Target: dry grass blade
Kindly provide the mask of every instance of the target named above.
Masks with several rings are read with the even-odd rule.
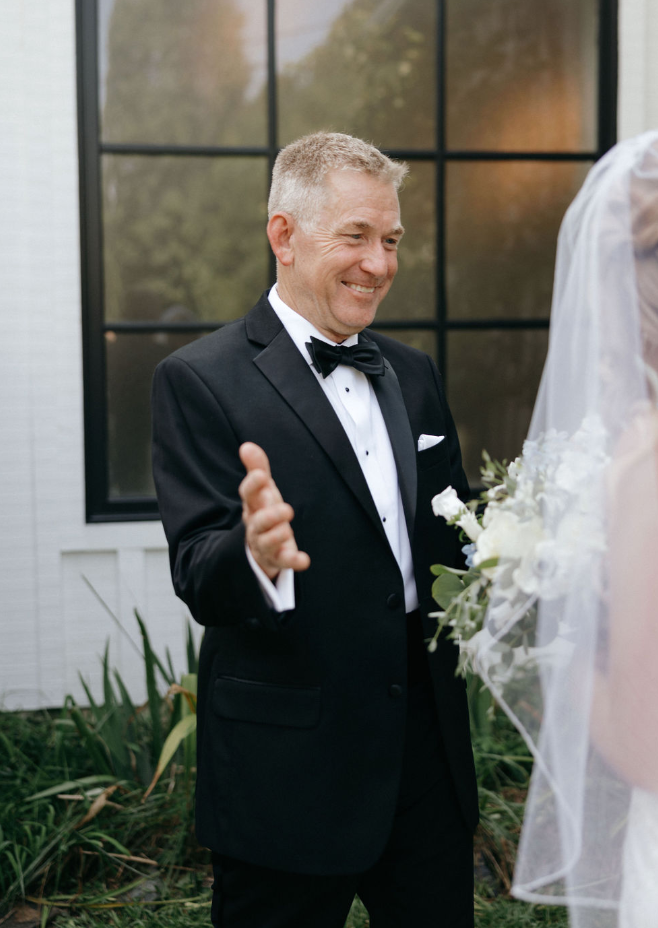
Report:
[[[151,859],[150,858],[111,852],[105,852],[105,856],[107,856],[121,860],[153,866],[159,866],[158,862]],[[97,857],[101,856],[99,852],[86,850],[82,850],[81,853],[87,856],[93,856]]]
[[[95,818],[99,813],[108,803],[109,797],[118,789],[118,783],[106,788],[92,803],[89,809],[83,818],[74,827],[79,828]]]
[[[180,744],[192,733],[196,731],[197,720],[196,715],[192,714],[181,719],[174,727],[169,734],[163,746],[162,750],[154,776],[142,799],[143,803],[148,798],[167,765],[174,755]]]
[[[196,713],[196,708],[197,694],[191,690],[186,688],[176,683],[172,683],[167,691],[166,698],[179,694],[184,697],[189,708],[192,713]]]

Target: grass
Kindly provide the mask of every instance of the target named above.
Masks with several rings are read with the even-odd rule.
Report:
[[[105,780],[98,783],[93,761],[77,728],[62,724],[61,713],[0,713],[0,889],[0,897],[6,903],[26,897],[31,904],[43,899],[61,909],[53,923],[59,928],[93,928],[107,925],[119,928],[189,928],[209,924],[210,872],[207,852],[197,846],[192,831],[191,785],[180,766],[160,781],[145,803],[143,784],[112,780],[113,792],[92,818],[85,822],[96,800],[106,792]],[[505,718],[497,714],[481,723],[474,737],[482,820],[476,839],[478,871],[482,876],[476,895],[476,925],[480,928],[526,928],[542,926],[567,927],[566,911],[557,907],[530,906],[507,897],[530,767],[526,749]],[[345,928],[367,928],[369,918],[360,900],[356,900]],[[31,801],[31,797],[68,780],[71,788]],[[123,858],[149,858],[157,867]]]
[[[149,698],[147,706],[135,708],[119,677],[111,673],[107,653],[103,659],[104,703],[83,710],[70,700],[61,712],[0,713],[0,919],[23,900],[40,910],[38,920],[43,927],[50,914],[55,928],[179,928],[209,924],[211,872],[208,852],[197,846],[193,831],[194,770],[191,765],[189,738],[179,748],[150,794],[145,792],[166,734],[184,714],[180,686],[173,701],[158,693],[155,670],[159,667],[160,684],[168,685],[172,677],[153,653],[141,624]],[[533,906],[510,899],[509,892],[530,770],[530,756],[517,732],[500,712],[494,712],[489,695],[471,680],[469,696],[472,711],[474,748],[480,795],[481,824],[476,835],[476,925],[480,928],[567,927],[568,921],[564,908]],[[369,928],[368,913],[357,898],[345,928]],[[195,670],[195,654],[189,653],[190,669]]]

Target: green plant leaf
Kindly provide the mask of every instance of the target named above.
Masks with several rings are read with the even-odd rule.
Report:
[[[464,591],[465,587],[462,581],[456,576],[449,573],[445,573],[438,577],[434,582],[432,586],[432,595],[435,600],[443,609],[447,609],[455,598]]]
[[[152,649],[145,625],[136,608],[134,613],[139,626],[142,638],[146,679],[146,685],[151,725],[152,758],[159,757],[162,751],[163,743],[162,728],[160,716],[161,697],[157,689],[155,677],[155,666],[159,663]],[[160,665],[161,673],[165,676],[164,671]]]
[[[128,722],[134,723],[137,714],[127,689],[118,671],[115,669],[113,672],[121,697],[123,709],[127,710],[128,718]]]
[[[183,719],[191,715],[196,713],[197,673],[189,673],[183,675],[181,679],[181,687],[188,692],[180,695]],[[189,780],[196,756],[196,733],[190,732],[189,736],[184,739],[184,762],[186,778]],[[193,699],[190,694],[195,694]]]
[[[193,674],[198,674],[198,661],[192,629],[189,619],[186,619],[186,647],[187,655],[188,673]]]
[[[96,702],[89,686],[80,672],[78,676],[87,697],[91,711],[97,725],[101,723],[103,718],[104,712],[103,710]],[[73,699],[71,696],[72,705],[77,705]]]
[[[456,576],[461,576],[466,575],[467,571],[460,569],[448,567],[444,565],[437,564],[430,567],[431,573],[436,576],[440,576],[446,574],[450,574]]]
[[[137,609],[134,609],[134,614],[138,622],[144,643],[144,636],[146,636],[146,642],[148,642],[148,646],[152,661],[159,671],[163,679],[169,687],[171,685],[175,682],[175,675],[173,675],[166,670],[163,664],[151,647],[149,638],[146,630],[146,626]]]
[[[171,654],[170,650],[167,646],[165,649],[165,656],[167,661],[167,665],[169,673],[169,681],[170,686],[176,676],[174,668]]]
[[[183,703],[182,715],[183,717],[196,712],[197,678],[197,674],[193,673],[183,674],[181,681],[181,687],[188,692],[183,695]]]
[[[153,779],[144,795],[143,801],[149,796],[156,783],[183,740],[196,731],[197,721],[196,715],[191,714],[181,719],[169,734],[164,744]]]
[[[103,773],[111,776],[112,772],[105,747],[101,740],[94,733],[84,718],[81,711],[77,706],[72,706],[70,710],[71,716],[91,758],[96,768]]]
[[[64,781],[26,798],[24,801],[29,802],[45,798],[60,793],[69,792],[76,789],[87,789],[102,785],[109,785],[119,782],[116,777],[109,775],[94,775],[73,780]]]
[[[479,564],[478,565],[478,570],[486,569],[491,568],[498,566],[500,558],[491,558]]]
[[[108,639],[106,645],[102,661],[103,671],[103,692],[105,704],[105,709],[106,713],[112,709],[117,705],[116,697],[110,681],[109,660],[109,648],[110,644]]]
[[[129,856],[131,855],[132,851],[112,836],[104,832],[98,831],[92,831],[90,832],[85,832],[85,838],[92,840],[97,840],[111,845],[120,853]]]

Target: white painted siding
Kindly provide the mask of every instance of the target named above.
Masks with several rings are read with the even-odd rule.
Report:
[[[144,697],[143,671],[137,655],[84,583],[85,574],[138,643],[139,633],[131,610],[137,606],[146,620],[158,654],[169,646],[178,672],[184,671],[184,609],[171,590],[164,537],[160,523],[86,525],[84,519],[84,483],[75,38],[73,0],[1,0],[0,11],[0,312],[3,327],[0,342],[0,704],[7,708],[60,705],[68,692],[80,697],[79,671],[99,693],[100,660],[106,639],[110,637],[112,663],[119,668],[136,700]]]
[[[179,672],[184,669],[184,607],[174,598],[168,574],[165,540],[159,523],[84,524],[84,486],[80,279],[74,13],[73,0],[0,0],[0,22],[0,342],[0,704],[7,708],[60,705],[68,691],[80,698],[79,671],[99,693],[101,652],[110,638],[112,663],[119,668],[136,700],[144,696],[141,662],[127,637],[121,633],[82,580],[84,574],[118,616],[134,642],[140,641],[132,611],[137,606],[146,620],[158,653],[169,647]],[[658,125],[658,0],[620,0],[620,68],[619,126],[621,138]]]
[[[651,129],[658,128],[658,0],[619,0],[619,52],[620,58],[618,108],[618,133],[621,140]]]

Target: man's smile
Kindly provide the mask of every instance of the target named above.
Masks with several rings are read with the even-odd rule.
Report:
[[[375,292],[376,286],[368,287],[344,281],[341,282],[350,289],[362,293],[366,293],[370,294]]]

